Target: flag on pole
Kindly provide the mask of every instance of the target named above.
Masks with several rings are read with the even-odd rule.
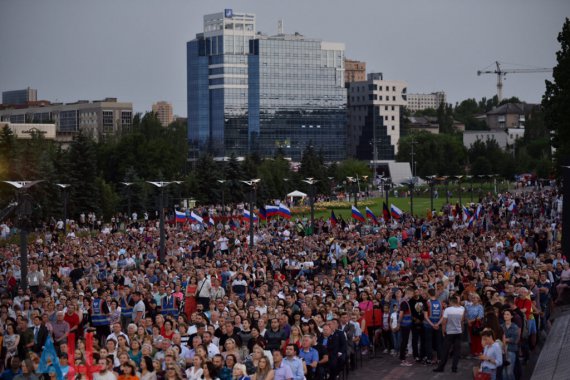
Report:
[[[463,221],[465,222],[473,215],[472,213],[467,207],[463,206],[462,205],[463,215]]]
[[[383,217],[386,222],[390,220],[390,212],[389,212],[387,204],[384,201],[383,203]]]
[[[352,208],[352,218],[358,221],[363,222],[365,221],[365,219],[361,212],[353,205]]]
[[[508,207],[508,211],[512,213],[513,212],[516,210],[516,202],[513,200],[511,200],[511,202]]]
[[[335,215],[334,210],[331,210],[330,221],[331,224],[334,228],[337,225],[338,221],[338,220]]]
[[[37,371],[39,373],[49,373],[51,369],[55,372],[57,380],[63,380],[64,378],[63,372],[61,367],[59,363],[59,359],[52,340],[51,335],[48,335],[43,347],[42,353]],[[48,365],[48,361],[52,363]]]
[[[279,207],[279,215],[286,219],[291,219],[291,212],[289,208],[283,204],[280,204]]]
[[[373,224],[378,224],[378,220],[377,218],[370,208],[366,207],[366,215],[368,219],[373,219],[371,220],[375,223]]]
[[[482,210],[481,205],[478,205],[475,213],[475,219],[479,220]]]
[[[186,215],[184,212],[176,211],[175,209],[175,222],[178,223],[184,223],[186,220]]]
[[[392,217],[396,219],[400,219],[403,215],[403,211],[398,208],[398,207],[393,204],[391,204],[391,213]]]
[[[198,223],[203,224],[203,222],[204,222],[202,217],[192,211],[190,215],[190,218],[193,223]]]
[[[249,210],[245,209],[244,208],[243,219],[245,222],[249,222],[250,220],[250,214]],[[253,215],[253,220],[254,222],[258,221],[258,218],[256,214],[254,212]]]
[[[279,208],[278,206],[270,205],[266,205],[265,207],[267,220],[268,219],[272,218],[270,217],[278,216],[279,214]]]

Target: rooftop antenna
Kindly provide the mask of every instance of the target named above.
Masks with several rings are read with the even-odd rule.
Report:
[[[281,19],[279,20],[278,21],[278,35],[280,35],[284,34],[284,29],[283,20]]]

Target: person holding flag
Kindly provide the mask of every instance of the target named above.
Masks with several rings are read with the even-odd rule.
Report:
[[[374,224],[378,224],[378,220],[377,218],[370,208],[366,207],[366,214],[367,218],[372,220]]]

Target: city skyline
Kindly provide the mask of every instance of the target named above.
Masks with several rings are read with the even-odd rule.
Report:
[[[387,80],[405,80],[409,84],[408,91],[422,93],[444,90],[452,104],[468,97],[494,96],[496,76],[492,75],[477,77],[476,72],[496,60],[531,66],[550,67],[555,65],[555,52],[560,48],[556,38],[566,15],[570,14],[570,4],[558,0],[540,4],[529,1],[505,1],[498,4],[489,0],[475,2],[438,1],[432,2],[411,1],[404,4],[393,1],[363,1],[353,4],[337,1],[314,0],[307,4],[299,2],[254,1],[212,2],[205,3],[174,1],[163,3],[147,1],[117,3],[104,0],[96,4],[67,1],[26,2],[4,1],[0,4],[0,45],[4,54],[0,66],[0,90],[5,91],[30,87],[38,89],[38,99],[65,102],[116,97],[121,101],[132,102],[135,112],[150,111],[152,103],[162,99],[172,103],[175,115],[186,116],[186,43],[202,30],[203,15],[230,8],[255,14],[259,21],[256,29],[270,35],[277,34],[277,21],[282,18],[286,34],[297,32],[309,37],[345,43],[347,58],[366,62],[368,72],[382,72]],[[539,102],[544,91],[544,82],[551,74],[509,74],[504,89],[505,97],[518,96],[524,101]]]

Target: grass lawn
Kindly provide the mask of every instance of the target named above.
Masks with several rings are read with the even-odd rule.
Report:
[[[424,188],[414,195],[414,214],[420,217],[425,217],[430,207],[430,198],[428,188]],[[349,205],[342,207],[328,207],[324,210],[318,210],[320,204],[316,202],[315,219],[323,218],[328,220],[332,209],[337,217],[341,216],[345,219],[351,218],[351,206]],[[378,198],[358,199],[358,210],[365,216],[367,206],[371,209],[377,217],[381,217],[384,198],[376,197]],[[410,198],[394,197],[392,192],[390,193],[388,209],[392,203],[406,213],[410,213]],[[472,198],[477,203],[481,188],[480,185],[475,185],[473,195],[468,191],[463,190],[461,199],[463,204],[470,203]],[[443,186],[439,188],[439,198],[433,200],[435,210],[440,210],[446,201],[445,192]],[[452,192],[453,196],[449,198],[451,204],[459,203],[459,199],[456,187],[450,185],[449,188]],[[484,192],[490,191],[494,191],[494,186],[491,184],[486,184],[482,188]],[[507,183],[503,183],[497,186],[497,191],[503,191],[510,185]],[[310,217],[310,211],[302,214],[295,214],[295,216]],[[353,202],[352,196],[350,204],[354,203]],[[370,201],[373,204],[369,205]]]

